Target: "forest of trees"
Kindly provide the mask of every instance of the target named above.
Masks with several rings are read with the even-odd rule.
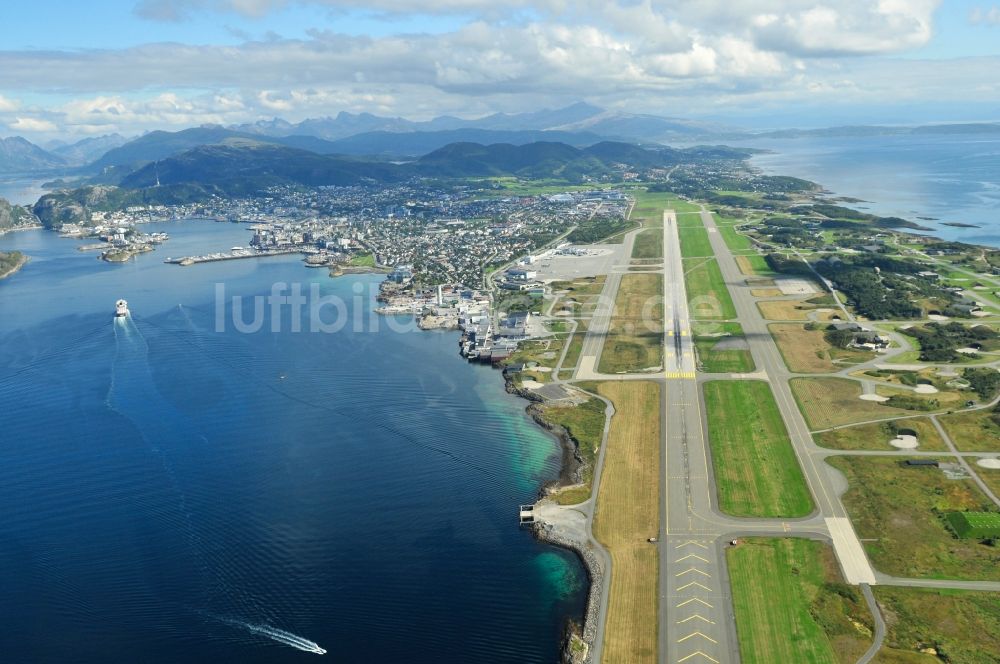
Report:
[[[987,326],[975,326],[969,327],[957,322],[942,324],[933,322],[922,326],[899,330],[912,337],[916,338],[920,346],[920,360],[931,362],[947,362],[954,361],[960,357],[955,349],[979,345],[998,339],[998,334]]]

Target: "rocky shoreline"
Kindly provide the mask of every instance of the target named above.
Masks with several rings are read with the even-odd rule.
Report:
[[[541,541],[574,551],[582,561],[589,577],[588,599],[582,628],[578,628],[572,623],[568,625],[562,648],[562,663],[567,664],[586,664],[591,662],[590,652],[597,635],[600,606],[601,590],[604,583],[604,571],[597,555],[590,546],[556,533],[552,527],[544,524],[537,523],[533,525],[533,533]],[[586,645],[581,649],[573,645],[577,638]]]
[[[531,529],[534,536],[540,541],[572,551],[577,555],[583,564],[589,578],[588,599],[582,627],[571,620],[567,620],[561,651],[561,661],[565,664],[589,664],[591,660],[590,652],[597,635],[600,606],[605,571],[590,542],[565,536],[549,525],[536,522]],[[544,399],[535,393],[517,386],[509,375],[504,374],[505,390],[529,402],[525,410],[535,423],[558,441],[562,451],[559,477],[540,487],[537,498],[541,500],[559,488],[579,485],[583,480],[584,461],[580,455],[577,442],[564,427],[546,420],[540,406]],[[335,266],[329,271],[331,277],[349,274],[385,272],[378,268]],[[444,326],[426,325],[420,329],[440,329]]]
[[[590,652],[597,635],[601,596],[604,580],[604,571],[600,561],[589,542],[584,542],[560,534],[550,525],[537,522],[532,527],[533,534],[541,541],[573,551],[583,563],[589,578],[588,600],[582,628],[572,621],[568,621],[563,642],[561,659],[564,664],[585,664],[591,661]],[[509,376],[505,376],[505,388],[508,393],[514,394],[529,401],[526,411],[536,424],[553,436],[559,441],[562,452],[559,478],[547,483],[540,488],[538,498],[542,499],[559,488],[577,485],[583,481],[584,462],[579,453],[578,443],[564,427],[546,420],[540,406],[543,401],[537,394],[516,386]]]

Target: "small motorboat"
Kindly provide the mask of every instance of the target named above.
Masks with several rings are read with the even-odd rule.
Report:
[[[119,299],[115,305],[115,317],[120,318],[129,316],[129,311],[127,303],[125,299]]]

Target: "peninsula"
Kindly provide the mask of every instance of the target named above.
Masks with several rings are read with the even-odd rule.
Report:
[[[20,252],[15,251],[13,252],[0,252],[0,279],[6,278],[12,275],[23,267],[26,263],[28,258]]]

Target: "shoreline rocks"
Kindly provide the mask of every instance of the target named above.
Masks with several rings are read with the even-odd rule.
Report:
[[[597,623],[599,616],[601,595],[604,582],[604,571],[598,557],[589,544],[575,541],[558,534],[546,525],[536,523],[533,528],[534,535],[541,541],[574,551],[582,561],[589,577],[590,585],[583,626],[579,637],[587,646],[584,653],[574,652],[571,646],[573,633],[572,624],[568,627],[562,653],[562,663],[567,664],[583,664],[591,661],[590,652],[597,635]]]

